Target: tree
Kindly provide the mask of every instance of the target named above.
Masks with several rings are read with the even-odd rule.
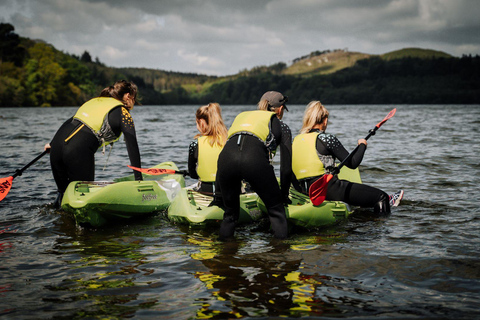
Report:
[[[84,52],[81,57],[80,60],[82,62],[91,63],[92,61],[91,55],[87,52],[89,51],[84,51]]]
[[[13,62],[16,66],[20,67],[23,61],[25,55],[25,51],[23,47],[19,46],[20,42],[20,37],[14,33],[14,27],[10,24],[0,23],[0,62],[4,61],[8,61]]]
[[[28,102],[33,105],[50,106],[56,101],[57,95],[57,88],[61,87],[61,82],[62,78],[65,74],[65,70],[56,61],[54,51],[52,47],[43,43],[38,43],[29,49],[30,58],[25,66],[26,76],[26,87],[28,91]]]

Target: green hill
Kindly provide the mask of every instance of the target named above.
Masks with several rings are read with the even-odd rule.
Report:
[[[433,59],[438,58],[452,58],[452,56],[444,52],[427,49],[415,48],[406,48],[400,50],[394,51],[381,55],[382,59],[389,60],[408,58]]]
[[[357,52],[351,52],[338,49],[333,51],[327,51],[317,54],[314,52],[307,56],[302,58],[295,59],[292,65],[284,70],[283,74],[288,75],[310,76],[315,75],[330,74],[346,68],[351,67],[359,60],[371,57],[371,55]]]

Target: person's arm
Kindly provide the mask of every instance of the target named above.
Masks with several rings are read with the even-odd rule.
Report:
[[[284,123],[274,116],[272,119],[272,131],[277,139],[277,143],[280,147],[280,185],[284,203],[291,203],[288,198],[290,186],[292,181],[293,174],[292,167],[292,137],[290,128]],[[280,136],[278,138],[278,132],[280,132]]]
[[[189,146],[188,159],[188,171],[191,178],[195,179],[199,179],[199,177],[196,170],[198,161],[198,140],[196,139],[191,142]]]
[[[339,161],[343,161],[349,154],[349,153],[344,147],[341,143],[336,136],[329,134],[319,134],[318,139],[322,141],[317,141],[317,151],[321,154],[326,155],[330,154],[335,158],[339,159]],[[345,164],[348,168],[355,169],[359,166],[363,159],[364,154],[366,150],[366,144],[361,143],[359,147],[355,153]]]
[[[133,119],[127,109],[123,107],[119,107],[112,110],[109,115],[109,122],[113,130],[117,135],[117,127],[124,134],[127,150],[131,165],[137,167],[141,168],[141,161],[139,149],[137,141],[136,133]],[[143,180],[142,173],[134,170],[135,180]]]

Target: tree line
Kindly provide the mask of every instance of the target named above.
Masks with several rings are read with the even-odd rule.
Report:
[[[219,77],[140,68],[109,68],[97,58],[93,59],[86,50],[80,57],[59,51],[47,43],[20,37],[15,33],[13,25],[0,23],[0,107],[43,106],[77,106],[98,95],[103,88],[120,79],[126,79],[138,84],[142,105],[204,104],[215,101],[224,104],[255,104],[264,92],[270,90],[280,91],[290,97],[291,104],[305,104],[312,100],[319,100],[327,104],[480,104],[480,56],[423,58],[417,57],[406,57],[398,59],[383,59],[378,56],[360,60],[352,67],[343,69],[332,74],[311,76],[281,74],[286,67],[285,63],[256,67],[249,71],[245,70],[231,77]]]
[[[235,104],[242,100],[248,103],[254,103],[262,93],[267,90],[275,89],[290,97],[291,103],[305,104],[312,100],[319,100],[327,104],[480,104],[480,57],[465,56],[461,58],[441,58],[433,59],[405,58],[387,61],[377,57],[360,60],[351,68],[344,69],[332,74],[308,77],[288,76],[275,75],[267,73],[253,77],[241,77],[235,80],[213,85],[203,97],[203,101],[216,98],[226,104]]]

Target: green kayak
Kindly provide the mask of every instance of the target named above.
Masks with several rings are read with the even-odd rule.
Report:
[[[135,181],[133,173],[132,175],[114,180],[113,182],[101,182],[75,181],[70,183],[65,192],[61,205],[62,209],[74,215],[75,219],[78,224],[88,224],[94,227],[102,226],[108,223],[129,221],[131,219],[145,216],[152,213],[167,209],[175,195],[185,186],[184,177],[177,174],[171,175],[167,174],[155,176],[151,175],[144,175],[144,181]],[[177,166],[172,162],[163,162],[153,168],[160,168],[178,170]]]
[[[346,203],[339,201],[324,201],[320,206],[314,206],[311,202],[308,196],[301,193],[292,188],[291,187],[289,196],[292,202],[286,208],[286,214],[288,223],[292,225],[307,228],[313,228],[331,226],[347,219],[352,212],[351,208]],[[347,180],[358,183],[362,183],[358,169],[353,170],[343,166],[338,176],[341,179]],[[259,198],[258,206],[262,212],[266,213],[267,211],[263,202]]]
[[[168,209],[168,219],[176,223],[200,227],[210,225],[218,225],[223,218],[224,210],[217,206],[209,206],[213,199],[212,195],[208,195],[195,191],[191,188],[184,188],[177,193]],[[256,193],[245,193],[240,196],[240,208],[239,223],[244,224],[259,220],[262,216],[262,213],[257,206],[257,201],[258,197]]]

